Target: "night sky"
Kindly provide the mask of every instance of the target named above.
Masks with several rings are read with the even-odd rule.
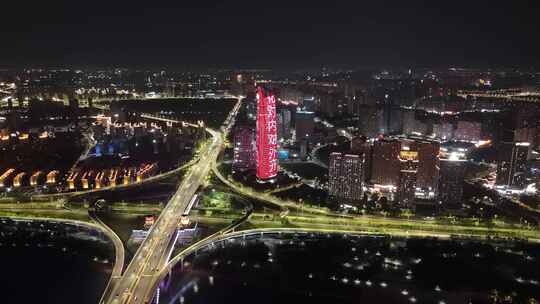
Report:
[[[74,1],[12,1],[2,4],[0,23],[2,42],[0,49],[0,65],[9,67],[52,66],[137,66],[160,67],[262,67],[289,68],[332,66],[368,67],[379,66],[528,66],[540,64],[540,21],[538,1],[383,1],[323,1],[283,1],[162,1],[158,0],[136,1]]]

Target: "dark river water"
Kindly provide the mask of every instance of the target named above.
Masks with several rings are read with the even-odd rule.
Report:
[[[417,238],[393,238],[389,237],[315,234],[308,235],[286,234],[274,234],[243,239],[239,238],[217,243],[198,252],[176,265],[171,275],[162,281],[153,303],[247,303],[386,303],[527,303],[531,299],[540,300],[540,245],[519,242],[423,239]]]
[[[114,250],[111,243],[101,233],[86,228],[68,224],[41,222],[35,221],[31,222],[0,219],[0,290],[1,298],[0,303],[51,303],[60,304],[69,303],[94,304],[98,303],[108,281],[112,267]]]

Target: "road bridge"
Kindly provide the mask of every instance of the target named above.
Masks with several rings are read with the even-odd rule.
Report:
[[[201,151],[199,161],[191,167],[176,191],[149,232],[147,237],[140,246],[123,275],[111,292],[101,303],[122,304],[130,303],[134,304],[143,303],[144,292],[148,290],[154,280],[154,276],[162,269],[169,253],[170,243],[175,236],[182,216],[194,195],[215,163],[223,147],[223,133],[207,128],[208,133],[212,136],[211,141],[205,145]],[[240,106],[241,98],[227,118],[222,130],[226,134],[234,122],[234,118]]]

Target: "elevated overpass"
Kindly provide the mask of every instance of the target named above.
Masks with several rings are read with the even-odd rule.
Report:
[[[111,291],[106,291],[104,299],[99,303],[123,304],[130,303],[135,304],[144,302],[144,295],[154,281],[155,275],[160,271],[167,261],[171,245],[182,216],[188,207],[192,197],[196,192],[215,163],[223,147],[223,133],[207,128],[208,133],[212,136],[211,142],[204,147],[200,154],[199,161],[191,167],[178,188],[176,192],[163,210],[160,216],[150,230],[148,235],[139,248],[122,276]],[[231,127],[240,106],[241,97],[236,105],[225,121],[222,131],[226,134]],[[150,116],[149,119],[166,119],[170,121],[179,122],[168,118],[159,118]]]

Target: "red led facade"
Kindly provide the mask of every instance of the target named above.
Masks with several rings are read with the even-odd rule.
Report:
[[[257,177],[262,180],[270,179],[276,176],[278,171],[277,152],[277,134],[276,111],[276,102],[275,97],[270,91],[267,95],[263,88],[258,87],[257,92],[258,103],[257,122]]]

